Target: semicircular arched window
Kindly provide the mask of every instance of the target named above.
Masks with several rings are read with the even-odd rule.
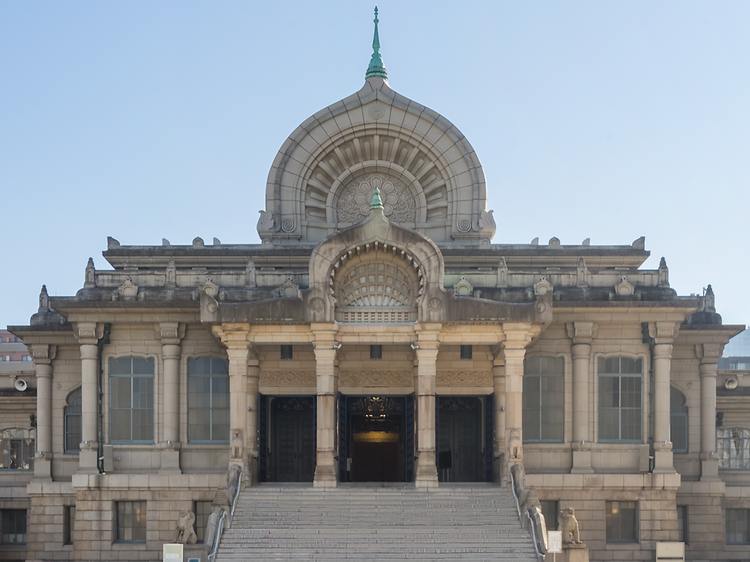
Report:
[[[672,451],[675,453],[688,453],[688,410],[685,396],[677,389],[672,387],[670,393],[670,423],[671,439],[673,446]]]
[[[82,415],[82,388],[79,387],[68,394],[64,410],[65,442],[64,446],[66,454],[76,454],[80,452],[80,444],[82,437],[81,431]]]

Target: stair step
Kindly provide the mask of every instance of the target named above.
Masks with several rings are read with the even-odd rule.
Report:
[[[347,485],[325,490],[299,485],[260,485],[241,492],[231,527],[224,532],[216,560],[220,562],[236,560],[268,561],[273,560],[367,560],[372,562],[413,559],[448,560],[512,560],[518,562],[536,562],[536,555],[530,534],[520,527],[514,498],[508,490],[492,485],[446,486],[431,490],[421,490],[411,486]]]

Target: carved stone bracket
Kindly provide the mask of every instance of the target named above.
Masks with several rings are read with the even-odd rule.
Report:
[[[711,363],[717,363],[723,352],[724,344],[712,343],[703,343],[701,344],[696,344],[695,347],[696,356],[700,359],[702,364]]]
[[[34,362],[36,365],[42,364],[50,364],[56,355],[57,347],[56,345],[40,344],[30,345],[31,354]]]
[[[648,327],[649,331],[649,336],[655,340],[655,343],[672,343],[679,330],[679,324],[674,322],[651,322]]]
[[[180,341],[185,337],[186,325],[176,322],[162,322],[154,325],[155,329],[156,338],[162,341],[163,344],[179,345]]]
[[[581,343],[590,344],[596,336],[597,330],[597,324],[590,322],[575,322],[566,324],[566,330],[568,335],[573,341],[573,343],[577,344]]]
[[[98,339],[103,338],[103,326],[93,322],[82,322],[75,325],[74,332],[75,336],[81,344],[97,344]]]

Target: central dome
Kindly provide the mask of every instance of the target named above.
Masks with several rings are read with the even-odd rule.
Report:
[[[381,191],[386,215],[389,220],[406,228],[417,230],[439,244],[463,244],[476,245],[493,237],[495,228],[491,213],[486,212],[486,185],[481,165],[471,145],[455,126],[436,112],[402,96],[390,88],[380,57],[376,34],[375,50],[364,86],[356,93],[318,112],[303,123],[291,134],[278,153],[268,177],[266,192],[266,211],[262,211],[258,226],[259,235],[265,244],[318,243],[333,233],[364,220],[372,192],[377,186]]]

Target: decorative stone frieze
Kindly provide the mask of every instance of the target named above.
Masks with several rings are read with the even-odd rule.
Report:
[[[484,387],[493,385],[493,376],[491,370],[477,370],[469,371],[460,370],[456,371],[437,371],[437,386],[482,386]]]
[[[413,382],[413,373],[410,371],[339,371],[339,386],[412,386]]]
[[[316,386],[316,371],[297,371],[275,370],[269,371],[261,370],[260,375],[260,384],[264,386]]]

